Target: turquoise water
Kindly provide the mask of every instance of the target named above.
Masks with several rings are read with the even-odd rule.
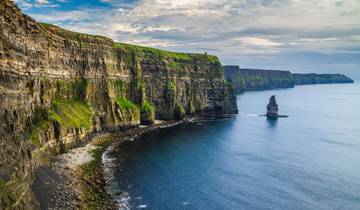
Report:
[[[145,136],[137,141],[115,146],[106,155],[106,161],[109,190],[113,195],[131,208],[164,209],[312,209],[360,209],[360,84],[345,84],[343,85],[323,85],[301,86],[291,89],[256,92],[248,92],[237,97],[240,114],[231,119],[183,125],[161,130]],[[264,113],[269,97],[275,93],[281,113],[290,117],[271,121],[256,115]]]

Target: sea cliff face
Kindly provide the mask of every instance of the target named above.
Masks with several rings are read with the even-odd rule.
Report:
[[[38,23],[31,18],[21,13],[18,7],[11,0],[0,0],[0,123],[0,209],[31,209],[36,207],[30,188],[32,180],[32,171],[54,154],[63,152],[90,139],[93,133],[105,131],[121,131],[138,125],[152,123],[155,118],[164,120],[181,119],[186,115],[231,114],[237,113],[236,99],[231,87],[225,83],[223,68],[217,57],[208,55],[177,53],[119,43],[105,37],[93,36],[67,31],[52,25]]]
[[[350,78],[345,75],[341,74],[316,74],[312,73],[306,74],[294,74],[296,73],[292,74],[296,85],[316,84],[322,84],[341,83],[353,83],[354,81]]]
[[[266,70],[246,69],[242,69],[237,66],[224,66],[225,78],[230,81],[234,86],[237,93],[240,93],[246,91],[265,90],[269,89],[282,88],[289,88],[294,87],[294,81],[292,75],[290,71]]]
[[[275,70],[242,69],[237,66],[224,66],[225,78],[233,85],[236,92],[241,93],[245,91],[264,90],[274,89],[281,88],[292,88],[296,85],[317,84],[344,83],[353,83],[354,81],[348,77],[344,75],[338,74],[294,74],[289,71]]]

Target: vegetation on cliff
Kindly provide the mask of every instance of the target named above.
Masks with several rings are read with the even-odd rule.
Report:
[[[175,118],[181,120],[185,117],[186,113],[185,109],[180,103],[176,103],[175,110]]]
[[[155,111],[154,107],[150,102],[146,101],[144,101],[141,107],[141,124],[147,125],[152,124],[153,124],[155,120]]]
[[[35,109],[35,116],[31,122],[30,137],[32,144],[39,148],[42,147],[43,143],[40,140],[39,134],[40,136],[41,134],[41,133],[46,131],[49,128],[50,124],[51,123],[49,114],[48,109],[44,108],[39,108],[39,107]]]
[[[131,122],[140,121],[140,111],[138,107],[126,98],[125,97],[121,97],[116,100],[116,103],[120,112],[120,118],[123,119],[124,122]]]
[[[0,98],[5,103],[0,103],[0,121],[4,123],[0,127],[2,149],[0,153],[0,173],[3,180],[0,189],[5,187],[12,193],[8,200],[0,199],[0,209],[9,208],[13,205],[17,208],[33,209],[31,190],[34,169],[42,164],[40,158],[47,154],[48,160],[56,154],[63,152],[89,140],[93,131],[100,132],[109,130],[120,131],[137,126],[140,122],[151,123],[156,118],[163,120],[172,120],[182,118],[186,110],[186,114],[197,114],[217,113],[218,107],[225,113],[236,113],[236,101],[224,84],[223,72],[218,57],[205,54],[193,54],[172,52],[146,47],[117,43],[108,38],[72,32],[50,24],[40,23],[22,13],[13,1],[5,0],[0,2],[0,13],[5,14],[1,18],[2,26],[0,30],[2,41],[0,65]]]
[[[73,99],[71,100],[54,103],[54,107],[53,108],[50,112],[51,119],[56,121],[61,125],[65,126],[67,128],[79,128],[77,129],[83,128],[87,130],[91,129],[91,123],[92,111],[90,106],[84,102]]]
[[[129,44],[124,43],[114,42],[113,44],[113,48],[116,49],[120,49],[131,54],[131,53],[135,53],[151,59],[167,58],[170,59],[168,58],[175,60],[169,65],[172,67],[179,67],[181,64],[175,61],[188,61],[188,62],[194,59],[201,58],[206,58],[209,62],[214,63],[220,63],[217,57],[212,55],[202,54],[185,53],[179,52],[173,52],[154,48],[148,47]]]

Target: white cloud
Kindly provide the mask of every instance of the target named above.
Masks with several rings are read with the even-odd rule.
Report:
[[[37,8],[52,8],[59,7],[59,4],[50,2],[49,0],[15,0],[13,1],[20,5],[23,9],[27,10],[34,7]],[[67,2],[67,0],[57,0],[57,2]]]
[[[283,45],[282,43],[278,42],[271,41],[270,39],[254,37],[241,37],[239,38],[235,38],[232,40],[238,41],[241,43],[239,44],[250,45],[257,46],[266,48],[269,47],[277,47]]]
[[[88,19],[92,19],[89,12],[92,12],[90,11],[86,11],[76,10],[72,10],[74,11],[58,12],[53,12],[49,15],[50,14],[35,14],[31,16],[43,22],[56,23],[67,22],[65,23],[78,22],[84,21]]]
[[[100,0],[113,5],[112,9],[102,10],[98,8],[82,8],[78,10],[62,12],[53,12],[31,15],[39,20],[59,24],[66,28],[86,33],[105,35],[119,41],[127,41],[133,43],[165,48],[171,50],[198,52],[206,51],[219,55],[224,62],[234,60],[230,58],[252,55],[267,56],[275,56],[282,54],[309,52],[326,53],[360,53],[360,0],[341,1],[337,0],[141,0],[133,4],[126,4],[122,1]],[[37,0],[39,4],[48,4],[46,0]]]
[[[49,4],[49,1],[47,0],[36,0],[37,3],[42,4]]]

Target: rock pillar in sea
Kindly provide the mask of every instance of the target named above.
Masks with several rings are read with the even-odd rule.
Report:
[[[267,106],[267,112],[266,116],[269,118],[277,119],[279,117],[278,112],[278,106],[276,102],[275,95],[274,95],[272,96],[271,97],[269,103]]]

